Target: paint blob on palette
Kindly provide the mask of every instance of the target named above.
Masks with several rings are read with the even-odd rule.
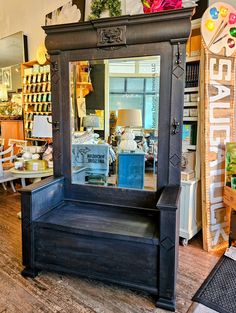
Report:
[[[202,35],[205,43],[207,47],[212,53],[216,54],[220,54],[224,51],[225,56],[229,56],[233,55],[236,51],[236,9],[230,5],[226,3],[220,2],[215,3],[206,10],[202,18],[201,29]]]

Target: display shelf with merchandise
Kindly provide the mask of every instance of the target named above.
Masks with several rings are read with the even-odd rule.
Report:
[[[34,120],[34,115],[43,115],[50,116],[52,111],[51,92],[51,85],[50,64],[39,65],[37,61],[30,61],[22,64],[22,95],[23,99],[24,119],[24,136],[26,140],[40,142],[44,138],[37,138],[32,136],[32,132]]]
[[[181,185],[182,189],[180,201],[180,232],[181,244],[185,246],[188,244],[188,240],[192,238],[201,228],[201,205],[199,189],[200,191],[200,181],[198,165],[199,164],[198,155],[199,137],[198,139],[199,125],[200,93],[200,80],[201,48],[200,21],[196,21],[192,22],[192,32],[187,49],[185,86],[184,95],[184,102],[183,133],[182,137],[183,149],[183,158],[187,160],[182,168],[183,174],[191,173],[194,177],[193,179],[181,179]],[[194,154],[194,160],[193,164],[187,164],[189,159],[193,157]],[[188,175],[182,175],[182,177],[188,177]]]

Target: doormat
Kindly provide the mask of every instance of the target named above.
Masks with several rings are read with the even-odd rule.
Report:
[[[201,286],[192,299],[194,301],[202,304],[220,313],[236,313],[236,261],[233,260],[225,256],[223,256],[218,262]]]

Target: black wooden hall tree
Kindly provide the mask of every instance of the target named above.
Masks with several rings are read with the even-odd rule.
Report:
[[[131,288],[145,291],[156,296],[156,306],[170,310],[175,310],[175,295],[178,249],[179,202],[180,186],[181,138],[183,112],[185,53],[185,45],[190,33],[192,8],[143,15],[125,16],[113,18],[108,18],[86,22],[49,26],[43,27],[46,33],[46,45],[51,61],[53,113],[54,177],[22,189],[22,226],[24,275],[35,276],[39,270],[45,270],[72,273],[91,278],[119,284]],[[127,189],[88,185],[76,185],[71,183],[71,136],[69,62],[81,60],[97,60],[158,55],[161,59],[159,119],[158,137],[157,191]],[[99,221],[106,219],[111,228],[103,231]],[[110,218],[115,219],[120,228],[113,229]]]

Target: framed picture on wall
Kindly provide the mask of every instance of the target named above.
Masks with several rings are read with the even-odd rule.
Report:
[[[71,0],[62,6],[53,11],[49,13],[45,16],[45,26],[59,24],[72,23],[82,21],[84,21],[85,4],[85,0]]]
[[[2,68],[2,84],[4,84],[6,86],[7,90],[11,90],[12,88],[11,70],[11,67],[4,67],[6,68]]]

